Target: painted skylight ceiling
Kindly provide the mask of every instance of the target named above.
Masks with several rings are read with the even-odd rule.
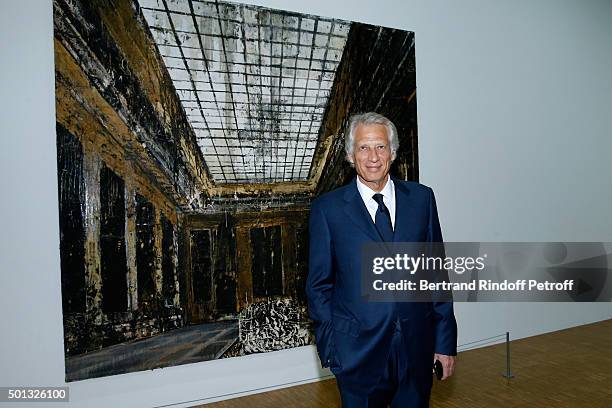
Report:
[[[210,173],[216,183],[271,183],[287,181],[303,181],[308,178],[320,128],[333,84],[334,76],[342,56],[350,25],[345,21],[233,3],[184,0],[139,0],[144,15],[197,139]]]

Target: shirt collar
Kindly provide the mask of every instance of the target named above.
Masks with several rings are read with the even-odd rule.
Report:
[[[372,199],[373,195],[377,193],[361,181],[359,177],[356,177],[357,183],[357,187],[360,194],[365,201]],[[386,184],[379,193],[383,195],[390,202],[392,202],[394,195],[394,184],[389,174]]]

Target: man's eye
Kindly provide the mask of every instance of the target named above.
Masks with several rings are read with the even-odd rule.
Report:
[[[376,147],[380,150],[383,150],[385,147],[385,145],[380,145]]]
[[[359,148],[361,151],[366,150],[367,147],[365,146],[360,146],[360,148]]]

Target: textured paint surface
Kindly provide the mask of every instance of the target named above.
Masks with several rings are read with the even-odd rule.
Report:
[[[100,234],[102,277],[102,308],[104,313],[121,312],[127,311],[128,296],[127,283],[127,269],[125,235],[125,189],[123,180],[105,166],[101,170],[101,175],[100,179],[101,187],[100,197],[101,201],[101,217]]]
[[[155,286],[155,255],[154,248],[155,238],[154,233],[155,213],[155,209],[152,203],[149,202],[143,197],[137,194],[136,199],[136,260],[138,283],[138,289],[139,309],[144,311],[156,309],[158,307]]]
[[[85,265],[84,254],[85,236],[83,220],[84,187],[83,172],[83,152],[80,142],[58,123],[57,128],[58,167],[58,185],[60,232],[60,248],[62,279],[62,290],[63,310],[64,314],[85,312]]]
[[[210,230],[191,230],[191,259],[192,285],[194,296],[194,302],[202,304],[210,300],[212,296],[212,279],[211,272],[212,268],[211,249],[211,241]]]
[[[244,354],[266,352],[307,345],[311,342],[312,338],[308,329],[308,322],[304,317],[296,303],[290,299],[267,300],[255,303],[244,309],[239,316],[240,348],[237,353]]]
[[[252,249],[252,268],[251,273],[253,277],[253,294],[255,298],[277,296],[283,295],[283,287],[281,241],[281,228],[277,226],[260,228],[253,228],[250,232],[250,238]]]
[[[162,293],[164,301],[164,305],[175,305],[175,300],[177,283],[176,278],[176,252],[174,226],[172,224],[168,219],[163,216],[161,218],[162,244],[162,260],[163,288]]]

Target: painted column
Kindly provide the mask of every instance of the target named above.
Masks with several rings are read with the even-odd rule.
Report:
[[[154,276],[153,276],[155,288],[155,296],[157,301],[161,304],[162,295],[163,291],[162,287],[163,283],[162,252],[162,234],[163,234],[161,222],[161,212],[158,206],[154,206],[155,210],[153,234],[154,244]]]
[[[133,180],[131,176],[131,163],[128,162],[126,166],[127,170],[125,180],[125,194],[126,216],[125,232],[127,268],[128,272],[127,276],[128,284],[128,310],[133,311],[138,310],[138,284],[137,275],[136,252],[137,241],[136,236],[136,191]]]
[[[179,308],[180,304],[179,289],[180,291],[178,272],[179,267],[178,246],[179,221],[177,216],[177,225],[173,225],[173,257],[172,261],[173,267],[173,271],[172,275],[174,280],[174,284],[175,292],[173,300],[173,305]]]
[[[248,305],[253,302],[253,288],[252,265],[252,259],[250,239],[250,231],[249,227],[236,227],[236,234],[237,268],[238,269],[237,292],[237,307],[239,311]]]
[[[101,283],[101,275],[100,223],[100,171],[102,166],[102,162],[97,154],[88,149],[84,145],[83,170],[85,185],[85,197],[84,220],[85,238],[86,310],[87,318],[92,324],[99,325],[103,322]]]

